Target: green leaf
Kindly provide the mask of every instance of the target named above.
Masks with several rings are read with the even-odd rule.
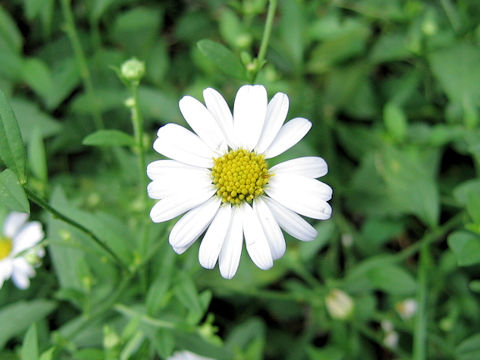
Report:
[[[413,277],[401,267],[394,265],[385,265],[372,269],[367,272],[367,276],[375,288],[382,290],[393,295],[410,295],[414,293],[416,289],[416,283]]]
[[[83,145],[98,146],[131,146],[135,145],[135,139],[130,135],[118,130],[100,130],[88,135],[83,141]]]
[[[31,301],[18,301],[10,305],[5,306],[0,309],[0,324],[8,324],[8,326],[0,326],[0,348],[3,348],[6,342],[14,336],[21,334],[24,331],[33,323],[42,319],[43,319],[55,309],[56,305],[54,302],[43,299],[39,299]]]
[[[480,193],[478,192],[472,192],[468,198],[467,201],[467,210],[469,214],[472,218],[474,222],[479,223],[480,223]]]
[[[480,263],[480,237],[477,235],[469,232],[463,231],[457,231],[449,235],[448,240],[448,244],[450,248],[456,256],[457,260],[459,266],[468,266]]]
[[[24,61],[22,68],[22,78],[30,87],[33,91],[43,99],[46,104],[53,89],[53,84],[52,75],[49,68],[41,59],[32,58]]]
[[[19,53],[22,47],[23,41],[21,34],[12,17],[0,6],[0,37],[4,39],[7,43],[9,47]]]
[[[477,333],[464,340],[456,347],[455,352],[455,360],[476,360],[480,358],[480,333]]]
[[[232,77],[244,80],[246,77],[245,69],[244,67],[236,55],[230,50],[221,44],[207,39],[198,41],[197,45],[201,52],[217,66],[219,70]]]
[[[24,144],[16,118],[3,92],[0,89],[0,157],[8,168],[15,172],[21,183],[26,182],[26,157]]]
[[[52,360],[53,358],[53,356],[56,350],[56,347],[53,347],[49,349],[42,353],[39,360]]]
[[[389,101],[385,106],[383,110],[383,117],[386,128],[388,132],[395,140],[400,142],[404,140],[406,136],[407,132],[407,119],[403,111],[400,107],[393,103]]]
[[[42,136],[39,127],[35,127],[32,133],[30,142],[28,148],[28,157],[30,168],[35,176],[43,182],[46,183],[48,178],[47,161],[46,156],[45,149]]]
[[[175,340],[173,335],[170,330],[166,329],[158,329],[155,335],[152,340],[151,340],[156,351],[160,357],[166,359],[171,356],[175,346]]]
[[[5,169],[0,175],[0,202],[9,208],[10,210],[28,213],[30,212],[30,207],[28,202],[27,197],[23,188],[20,184],[15,174],[9,169]]]
[[[174,290],[176,296],[178,300],[194,314],[202,314],[203,310],[198,294],[198,292],[191,278],[184,273],[180,273],[180,274],[177,280],[177,284]]]
[[[333,222],[320,222],[316,227],[317,233],[318,231],[316,238],[312,241],[303,243],[299,251],[302,261],[308,261],[315,257],[322,248],[328,244],[332,237],[335,226]]]
[[[21,356],[21,360],[38,360],[38,348],[37,331],[35,323],[30,326],[30,327],[25,336],[22,347]]]

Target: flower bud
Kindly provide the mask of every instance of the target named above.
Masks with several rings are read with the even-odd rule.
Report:
[[[354,303],[350,296],[341,290],[337,289],[333,289],[327,296],[325,300],[326,306],[329,313],[332,318],[342,320],[348,319],[352,315],[354,307]]]
[[[399,302],[395,304],[395,308],[399,314],[402,319],[405,320],[412,318],[415,314],[417,309],[417,301],[414,299],[406,299],[406,300]]]
[[[142,62],[134,58],[131,59],[123,63],[121,67],[121,74],[126,80],[131,81],[138,81],[144,76],[145,72],[145,64]]]

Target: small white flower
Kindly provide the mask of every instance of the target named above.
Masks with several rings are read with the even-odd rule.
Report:
[[[238,90],[234,105],[233,116],[224,98],[215,89],[207,88],[203,93],[206,106],[191,96],[184,96],[179,103],[181,112],[194,133],[176,124],[168,124],[160,128],[153,146],[156,151],[173,160],[160,160],[149,163],[147,173],[152,181],[148,187],[148,193],[151,198],[159,200],[152,209],[150,215],[154,222],[165,222],[187,212],[175,225],[170,234],[169,241],[175,251],[180,254],[184,252],[205,232],[199,251],[199,261],[202,266],[209,269],[213,268],[218,260],[221,274],[224,278],[232,278],[236,273],[241,255],[244,237],[248,254],[258,267],[265,270],[271,268],[274,260],[283,256],[286,245],[281,229],[300,240],[309,241],[316,237],[317,231],[299,215],[326,221],[331,215],[331,206],[326,202],[332,198],[332,188],[316,179],[327,174],[327,163],[320,157],[304,157],[286,161],[270,168],[266,161],[288,150],[304,137],[311,127],[311,122],[303,118],[295,118],[284,124],[290,103],[286,94],[278,93],[268,102],[266,89],[260,85],[245,85]]]
[[[166,360],[213,360],[215,359],[203,357],[191,352],[184,350],[185,351],[176,352],[170,357]]]
[[[0,235],[0,289],[3,285],[4,281],[11,277],[15,285],[21,289],[25,289],[29,287],[31,277],[35,276],[35,271],[32,265],[32,260],[37,260],[44,255],[44,250],[32,248],[43,239],[44,235],[41,224],[36,221],[30,222],[26,222],[28,215],[24,213],[12,212],[7,217],[4,222],[2,235]],[[25,252],[18,256],[21,252]]]
[[[397,347],[398,345],[399,340],[399,336],[397,332],[396,331],[387,332],[383,340],[383,344],[388,348],[393,349]]]
[[[413,317],[415,314],[417,310],[418,305],[416,300],[411,298],[410,298],[395,304],[395,307],[400,316],[403,320],[407,320]]]
[[[353,313],[354,307],[354,303],[352,299],[348,294],[341,290],[337,289],[332,289],[325,299],[326,306],[329,313],[332,318],[340,320],[344,320],[350,318]]]

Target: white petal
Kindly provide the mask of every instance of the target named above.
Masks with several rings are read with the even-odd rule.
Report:
[[[248,203],[245,203],[241,208],[243,212],[243,229],[247,251],[251,259],[260,269],[267,270],[273,266],[273,261],[270,248],[261,224],[256,214]]]
[[[13,263],[12,279],[14,283],[17,287],[21,289],[25,289],[29,287],[30,283],[29,278],[34,276],[35,272],[32,266],[23,258],[16,258]]]
[[[220,205],[221,201],[218,197],[211,197],[210,199],[186,213],[175,225],[170,232],[169,243],[175,248],[182,248],[189,247],[206,229],[217,212]]]
[[[167,124],[159,129],[157,133],[158,138],[154,141],[153,148],[159,153],[167,157],[190,165],[204,167],[212,167],[214,154],[212,150],[196,135],[190,131],[176,124]]]
[[[242,249],[243,238],[242,225],[242,212],[239,207],[234,207],[233,210],[231,223],[219,256],[219,265],[221,276],[229,280],[234,276],[238,268]]]
[[[308,178],[302,176],[286,174],[280,174],[272,177],[269,182],[269,186],[265,190],[269,196],[286,207],[302,215],[317,219],[324,220],[329,219],[331,215],[331,207],[326,201],[332,198],[332,189],[327,185],[317,180]]]
[[[221,206],[202,240],[199,251],[199,262],[204,268],[211,269],[215,266],[229,229],[232,217],[232,208],[229,204],[224,206]]]
[[[263,153],[271,144],[274,139],[277,135],[286,118],[288,112],[289,106],[289,100],[287,95],[282,93],[277,93],[271,100],[268,105],[265,123],[262,131],[260,139],[258,143],[255,148],[256,153]]]
[[[0,261],[0,284],[1,284],[3,284],[3,282],[11,277],[13,270],[13,262],[12,258],[8,257],[1,260]],[[0,286],[1,289],[1,285]]]
[[[280,163],[276,165],[270,169],[270,173],[277,174],[293,174],[311,178],[316,178],[321,177],[327,174],[328,170],[328,166],[324,159],[317,157],[302,157],[290,160]]]
[[[243,85],[238,91],[235,99],[233,116],[234,120],[234,128],[236,139],[236,147],[251,150],[256,146],[261,134],[265,120],[267,109],[267,93],[264,87],[260,85]]]
[[[207,108],[213,116],[221,129],[226,139],[229,146],[233,148],[235,142],[233,141],[234,137],[233,123],[233,119],[232,114],[229,108],[227,103],[221,94],[214,89],[210,88],[206,88],[203,92],[205,103]]]
[[[209,191],[195,192],[191,193],[187,192],[181,195],[168,197],[157,202],[151,210],[150,215],[153,222],[157,223],[170,220],[183,213],[193,208],[207,200],[216,193],[216,189],[212,187]]]
[[[184,96],[179,103],[180,110],[186,121],[195,132],[213,151],[219,154],[224,153],[227,149],[227,142],[216,120],[203,104],[196,99],[190,96]]]
[[[13,245],[12,254],[15,255],[23,251],[32,247],[42,240],[44,236],[41,223],[36,221],[32,221],[34,222],[29,222],[21,228],[20,232],[16,235],[13,241]]]
[[[199,174],[209,174],[211,170],[201,167],[192,166],[173,160],[158,160],[154,161],[147,165],[147,174],[150,179],[155,180],[159,178],[170,177],[174,177],[178,178],[183,177],[195,177]]]
[[[275,260],[281,258],[285,252],[286,248],[286,244],[281,230],[278,224],[268,206],[260,196],[259,198],[255,199],[253,203],[253,208],[262,226],[264,232],[269,244],[273,259]]]
[[[310,129],[312,125],[310,121],[306,119],[302,118],[296,118],[289,121],[284,125],[283,125],[278,134],[271,144],[265,152],[265,157],[268,159],[276,156],[284,152],[296,144],[307,134]]]
[[[20,229],[23,224],[25,223],[28,218],[29,215],[27,213],[15,212],[11,212],[6,218],[4,222],[3,229],[3,234],[8,237],[12,239],[13,239]]]
[[[275,218],[278,223],[287,233],[296,238],[303,241],[310,241],[314,239],[317,235],[317,231],[306,221],[299,215],[283,206],[274,200],[266,197],[264,199],[267,204],[272,212]]]
[[[185,192],[200,192],[209,191],[212,186],[212,182],[210,174],[206,173],[201,174],[197,174],[196,177],[179,177],[177,178],[169,176],[160,178],[149,183],[147,187],[147,191],[150,198],[155,199],[162,199],[173,196],[179,196]]]

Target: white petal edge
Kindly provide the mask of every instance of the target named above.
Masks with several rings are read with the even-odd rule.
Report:
[[[311,178],[316,178],[324,176],[328,173],[328,166],[324,159],[320,157],[301,157],[295,159],[289,160],[278,164],[272,167],[269,172],[275,174],[291,174],[298,175]]]
[[[23,258],[16,258],[13,262],[13,266],[12,279],[17,288],[24,290],[30,286],[30,280],[29,278],[34,276],[35,272],[32,266]]]
[[[219,209],[202,240],[199,251],[199,262],[201,266],[207,269],[213,269],[217,261],[231,223],[232,217],[232,207],[229,205],[224,205]]]
[[[9,257],[0,260],[0,289],[2,286],[4,281],[9,279],[11,277],[13,270],[13,259]]]
[[[242,212],[239,207],[233,207],[232,220],[219,256],[219,266],[222,277],[230,280],[236,273],[239,265],[242,249],[243,240],[242,219]]]
[[[147,175],[151,180],[155,180],[159,178],[169,177],[173,177],[177,178],[182,177],[194,177],[200,174],[210,174],[209,170],[205,168],[188,165],[174,160],[157,160],[152,162],[147,165]]]
[[[179,196],[186,191],[190,192],[197,192],[208,191],[212,186],[210,174],[197,174],[196,177],[165,177],[155,180],[148,184],[147,188],[147,192],[150,198],[155,199],[163,199],[172,196]]]
[[[14,238],[13,243],[12,255],[14,256],[17,254],[34,246],[44,238],[44,234],[41,223],[36,221],[26,223]]]
[[[225,137],[216,120],[206,107],[198,100],[190,96],[184,96],[179,102],[179,107],[182,114],[186,121],[199,137],[209,146],[211,150],[218,154],[224,153],[227,149],[227,142]]]
[[[163,126],[158,130],[157,135],[158,136],[153,145],[154,150],[167,157],[190,165],[209,168],[213,166],[213,161],[214,153],[198,136],[181,126],[176,124],[168,124]]]
[[[311,241],[316,238],[317,234],[317,230],[299,215],[283,206],[274,200],[269,198],[264,198],[265,202],[269,207],[276,220],[282,229],[293,237],[298,239],[302,241]]]
[[[208,88],[203,91],[203,95],[205,102],[207,108],[216,120],[224,135],[228,145],[233,148],[235,143],[234,138],[233,121],[233,117],[227,103],[223,97],[219,92],[212,88]]]
[[[170,220],[193,208],[206,201],[215,194],[216,190],[213,185],[209,191],[201,192],[191,192],[193,193],[186,192],[179,196],[174,196],[168,197],[157,202],[152,208],[150,212],[150,216],[153,222],[157,223]]]
[[[283,93],[276,93],[268,104],[266,117],[264,126],[259,140],[254,150],[258,153],[262,153],[270,146],[274,139],[277,135],[281,127],[285,121],[288,112],[289,106],[289,100],[287,95]]]
[[[245,203],[241,208],[243,212],[243,229],[247,251],[250,257],[257,267],[263,270],[270,269],[273,265],[273,261],[269,244],[257,215],[248,203]]]
[[[272,158],[284,152],[292,147],[300,141],[308,132],[311,128],[312,124],[309,120],[302,118],[294,118],[286,123],[280,130],[270,146],[267,149],[264,153],[266,158]]]
[[[170,233],[169,238],[169,242],[173,248],[188,248],[207,228],[217,212],[222,200],[216,197],[212,197],[200,205],[190,210],[175,224]]]
[[[332,193],[331,187],[317,180],[308,178],[302,176],[287,174],[281,174],[272,177],[269,182],[269,186],[265,190],[267,195],[291,210],[308,217],[321,220],[326,220],[330,218],[332,210],[330,206],[326,201],[331,199]]]
[[[238,91],[235,99],[233,116],[235,137],[236,137],[234,148],[243,148],[249,150],[253,150],[259,140],[264,124],[267,111],[267,101],[268,103],[267,93],[265,87],[261,85],[243,85]]]
[[[10,213],[9,213],[4,222],[3,229],[3,234],[11,239],[13,239],[18,232],[22,226],[27,220],[29,216],[27,213],[16,212],[12,212]]]
[[[270,209],[263,199],[260,197],[255,199],[253,203],[253,208],[262,226],[265,235],[269,244],[273,260],[281,258],[284,254],[286,249],[286,245],[284,237],[281,230]]]

